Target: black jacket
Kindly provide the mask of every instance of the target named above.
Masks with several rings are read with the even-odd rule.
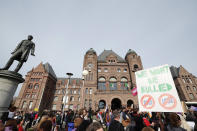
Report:
[[[110,125],[109,128],[109,130],[107,131],[124,131],[124,127],[123,126],[119,121],[115,120],[113,120]]]

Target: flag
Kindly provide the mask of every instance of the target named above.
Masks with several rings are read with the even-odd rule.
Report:
[[[99,114],[99,111],[97,115],[101,122],[102,123],[103,123],[103,119],[101,115],[101,111]]]

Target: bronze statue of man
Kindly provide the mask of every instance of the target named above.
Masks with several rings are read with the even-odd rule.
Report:
[[[14,61],[15,60],[19,61],[19,62],[15,70],[13,71],[17,72],[19,71],[23,64],[23,63],[27,61],[30,51],[31,51],[31,55],[34,56],[35,56],[34,54],[35,48],[35,44],[31,41],[33,38],[33,36],[29,35],[27,40],[22,40],[18,45],[15,50],[11,53],[12,55],[8,62],[7,63],[4,68],[1,69],[4,70],[8,70]]]

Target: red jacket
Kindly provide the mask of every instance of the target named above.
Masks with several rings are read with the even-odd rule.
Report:
[[[152,125],[150,123],[150,122],[145,118],[143,118],[144,123],[147,127]]]

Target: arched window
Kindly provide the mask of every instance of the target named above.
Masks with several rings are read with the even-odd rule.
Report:
[[[189,95],[190,99],[192,99],[193,101],[194,97],[194,96],[191,92]]]
[[[184,78],[183,77],[182,79],[185,84],[186,82]]]
[[[189,78],[190,83],[193,83],[191,79]]]
[[[92,90],[93,91],[91,87],[89,90],[89,94],[92,94]]]
[[[85,89],[85,94],[88,94],[88,88]]]
[[[54,99],[54,101],[58,101],[58,96],[55,96]]]
[[[27,102],[25,100],[22,105],[22,109],[23,109],[27,107]]]
[[[32,89],[33,85],[31,82],[28,86],[29,89]]]
[[[190,87],[188,86],[185,87],[187,88],[185,89],[190,90]]]
[[[31,109],[33,104],[33,101],[30,101],[29,105],[29,109]]]
[[[85,99],[85,108],[88,108],[88,101],[89,100]]]
[[[99,109],[104,109],[106,105],[106,104],[105,100],[100,100],[99,103]]]
[[[121,80],[121,89],[124,90],[128,90],[128,81],[126,77],[122,77]]]
[[[186,77],[186,82],[189,83],[190,83],[189,79],[187,78]]]
[[[196,87],[194,86],[193,85],[193,90],[196,91],[197,91]]]
[[[101,90],[106,90],[106,81],[105,77],[100,77],[98,80],[98,89]]]
[[[109,81],[110,83],[109,84],[110,90],[117,90],[117,79],[115,77],[111,77]]]
[[[127,103],[127,107],[132,107],[133,109],[133,101],[132,100],[128,100]]]
[[[93,100],[89,99],[89,107],[92,107],[92,101]]]
[[[39,88],[39,84],[37,82],[34,86],[34,89],[38,89]]]
[[[70,99],[70,101],[74,101],[74,96],[71,96]]]
[[[134,71],[137,71],[139,67],[138,66],[136,63],[134,66]]]

